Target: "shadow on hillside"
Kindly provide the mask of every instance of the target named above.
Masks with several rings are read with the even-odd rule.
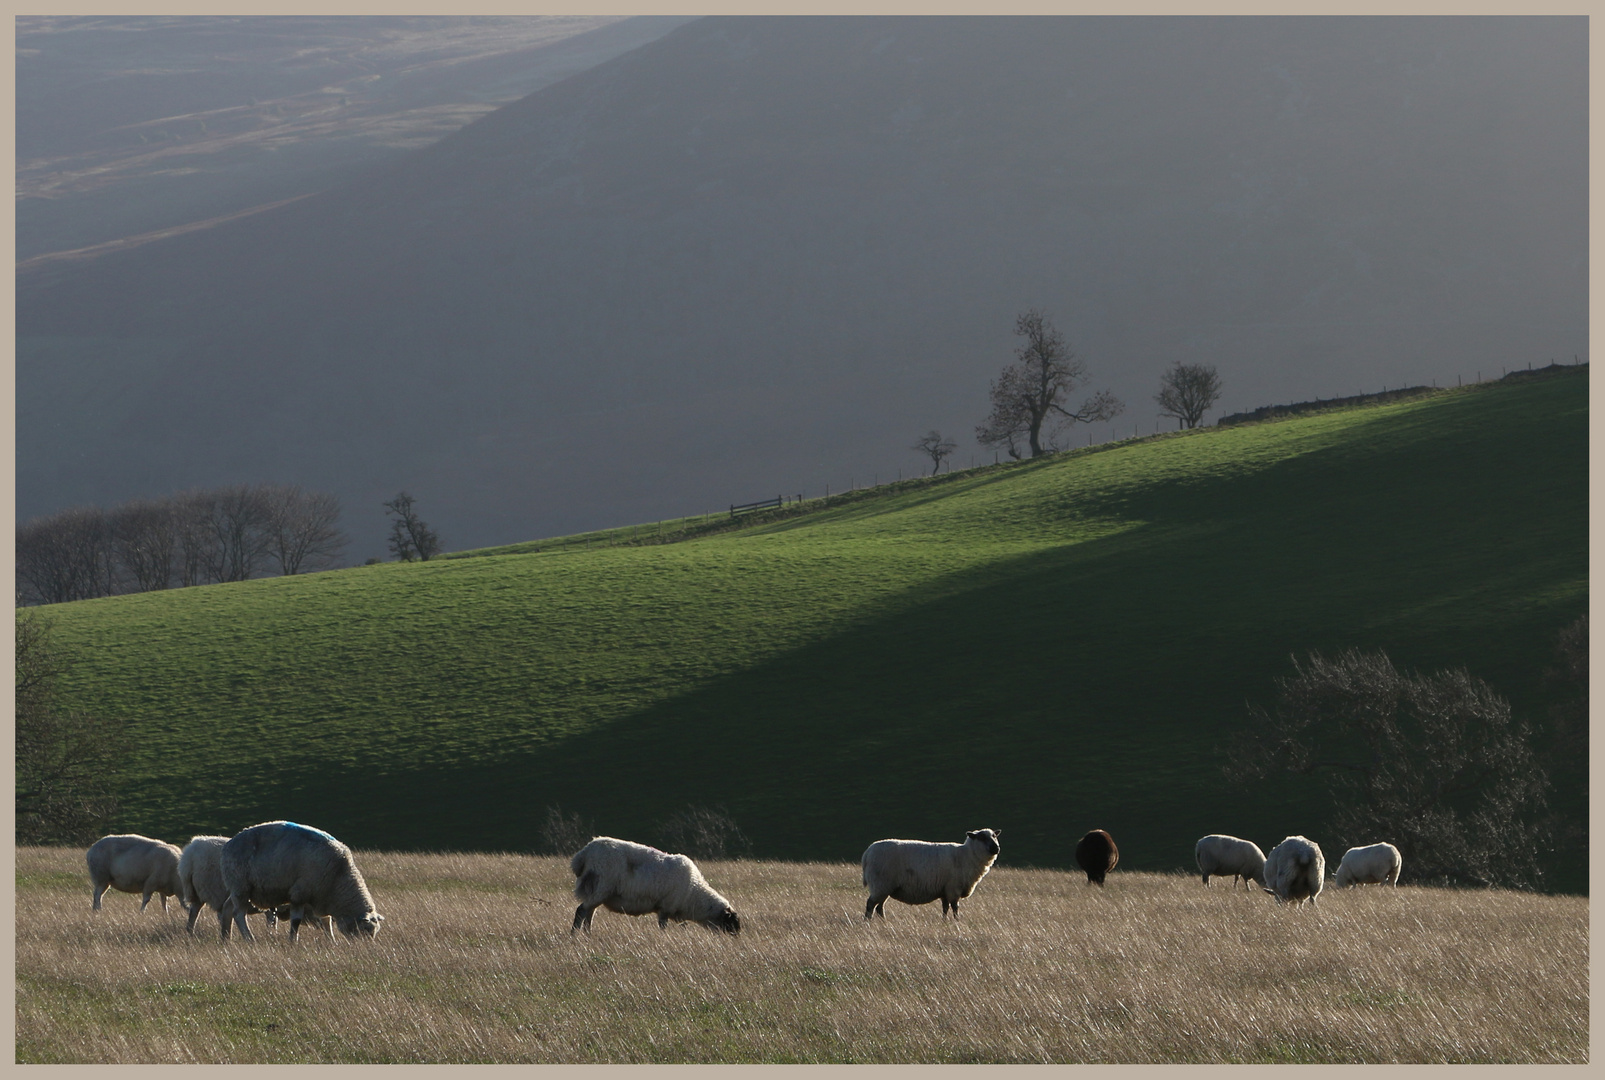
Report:
[[[1587,597],[1554,587],[1586,572],[1587,520],[1566,510],[1586,480],[1585,423],[1539,454],[1514,454],[1510,441],[1530,430],[1489,416],[1436,431],[1377,424],[1372,440],[1315,451],[1246,477],[1157,486],[1127,499],[1120,510],[1149,524],[1114,537],[1037,551],[929,582],[829,638],[765,660],[585,733],[493,763],[355,776],[300,758],[270,783],[250,777],[257,818],[291,815],[334,824],[347,843],[370,848],[535,850],[548,805],[579,812],[602,833],[664,843],[661,823],[688,804],[725,807],[763,856],[854,861],[871,840],[894,835],[956,840],[970,827],[1001,827],[1009,863],[1066,866],[1078,836],[1094,826],[1112,831],[1131,870],[1187,867],[1196,836],[1222,830],[1270,844],[1291,833],[1319,834],[1326,807],[1294,782],[1250,787],[1223,775],[1219,746],[1252,701],[1267,701],[1292,652],[1383,647],[1405,667],[1467,666],[1521,706],[1534,702],[1554,631],[1577,613]]]

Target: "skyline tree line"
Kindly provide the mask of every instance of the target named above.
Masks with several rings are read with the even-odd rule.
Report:
[[[137,498],[106,509],[92,506],[69,508],[19,525],[16,538],[16,587],[19,604],[46,604],[247,579],[271,575],[290,575],[332,567],[349,541],[338,525],[341,508],[336,496],[281,484],[237,484],[213,489],[193,489],[158,498]]]

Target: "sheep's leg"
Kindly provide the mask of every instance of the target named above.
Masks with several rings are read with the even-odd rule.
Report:
[[[588,934],[590,933],[591,918],[595,907],[581,903],[576,909],[571,929],[571,935],[582,929]]]
[[[241,896],[231,894],[224,907],[231,909],[233,919],[241,934],[242,940],[253,941],[253,936],[246,921],[246,913],[250,907]],[[227,938],[226,932],[223,937]]]
[[[97,912],[101,910],[101,898],[109,886],[109,882],[96,882],[94,885],[92,910]]]
[[[301,906],[297,905],[291,907],[290,914],[290,924],[289,939],[292,944],[297,940],[299,927],[304,920],[305,914],[305,909]]]
[[[144,912],[154,892],[148,890],[143,892],[140,912]]]
[[[660,930],[666,931],[668,926],[669,919],[666,913],[659,913],[657,919]]]
[[[332,916],[324,916],[321,920],[323,928],[329,940],[334,941],[334,929]]]
[[[198,901],[190,907],[186,930],[192,937],[194,934],[194,928],[201,910],[202,904]]]
[[[865,915],[867,921],[877,914],[884,918],[884,904],[888,894],[879,894],[871,893],[866,904]]]

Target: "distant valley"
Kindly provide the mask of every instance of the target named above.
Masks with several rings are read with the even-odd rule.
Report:
[[[959,466],[982,455],[970,438],[1025,306],[1045,309],[1126,413],[1106,430],[1076,430],[1076,443],[1155,428],[1158,374],[1175,360],[1217,365],[1227,386],[1219,411],[1463,379],[1587,353],[1587,23],[1573,19],[1180,19],[702,18],[588,65],[492,111],[489,89],[559,71],[542,60],[628,30],[633,19],[495,56],[464,40],[459,64],[397,61],[396,82],[437,80],[465,67],[495,77],[346,129],[319,127],[361,105],[360,76],[338,49],[303,90],[216,105],[205,138],[236,139],[250,161],[307,153],[308,170],[239,169],[257,185],[243,201],[182,199],[184,214],[152,211],[121,235],[146,234],[298,196],[329,139],[373,148],[368,164],[284,205],[82,259],[36,262],[18,280],[18,515],[228,483],[292,483],[341,496],[355,561],[384,554],[382,501],[407,488],[452,550],[702,512],[783,492],[813,495],[922,468],[909,444],[934,427],[960,440]],[[72,191],[73,161],[105,152],[125,193],[156,182],[200,131],[146,121],[205,111],[188,100],[129,117],[104,149],[41,143],[25,109],[18,142],[29,185]],[[23,255],[108,241],[39,222]],[[479,119],[416,150],[420,144],[478,109]],[[280,124],[297,135],[270,152]]]

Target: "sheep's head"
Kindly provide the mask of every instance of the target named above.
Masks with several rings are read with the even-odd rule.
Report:
[[[712,929],[719,930],[734,936],[740,933],[740,921],[736,912],[731,908],[727,907],[718,915],[709,921],[707,925]]]
[[[977,841],[988,855],[995,856],[1000,852],[999,839],[1002,831],[989,828],[971,831],[966,834],[967,841]]]
[[[378,932],[384,916],[372,910],[360,917],[346,916],[338,918],[338,925],[342,933],[348,938],[353,939],[357,937],[373,938]]]

